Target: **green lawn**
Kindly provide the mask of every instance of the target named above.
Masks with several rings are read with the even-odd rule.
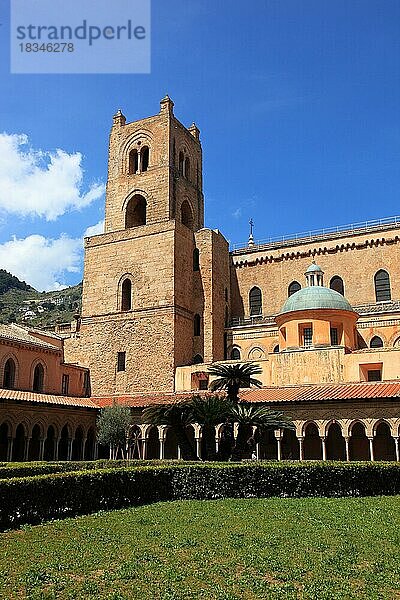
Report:
[[[360,598],[365,599],[400,598],[400,497],[341,499],[269,499],[177,502],[163,503],[55,522],[0,534],[0,598],[63,599],[155,600],[190,599],[230,600],[237,599],[301,599],[324,600]]]

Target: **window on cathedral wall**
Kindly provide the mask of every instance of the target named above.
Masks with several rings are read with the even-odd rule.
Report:
[[[190,161],[189,157],[186,157],[184,160],[184,175],[186,179],[190,179]]]
[[[304,347],[308,347],[312,346],[313,340],[313,329],[312,324],[303,324],[299,326],[299,333],[300,345]]]
[[[44,370],[43,366],[41,363],[37,364],[34,370],[33,383],[33,391],[36,392],[42,392],[44,387]]]
[[[231,352],[231,357],[230,355],[231,360],[239,360],[241,359],[241,355],[240,350],[239,348],[233,348]]]
[[[191,207],[188,201],[184,200],[181,206],[181,223],[190,229],[194,228],[193,227],[193,216]]]
[[[130,279],[125,279],[123,282],[121,290],[121,311],[127,311],[131,310],[132,306],[132,283]]]
[[[61,390],[62,395],[67,396],[69,392],[69,375],[65,374],[63,374],[62,377],[62,392]]]
[[[118,352],[117,357],[117,372],[122,372],[126,370],[126,352],[124,351],[120,352]]]
[[[148,170],[149,164],[149,156],[150,154],[148,146],[144,146],[141,150],[141,172],[145,172]]]
[[[363,364],[359,366],[360,372],[360,381],[381,381],[382,379],[383,367],[383,363],[372,363],[368,364]]]
[[[138,170],[139,166],[138,157],[138,151],[135,149],[130,151],[129,156],[129,165],[128,170],[129,174],[136,174]]]
[[[301,289],[301,286],[299,282],[295,281],[292,281],[288,287],[288,297],[289,297]]]
[[[127,229],[139,226],[146,225],[146,220],[147,204],[144,197],[136,193],[129,201],[126,207],[125,218],[125,228]]]
[[[15,361],[10,357],[6,362],[4,367],[3,382],[3,389],[13,389],[15,385],[15,378],[16,368]]]
[[[255,286],[250,290],[249,297],[249,302],[250,316],[262,316],[262,294],[260,288]]]
[[[193,325],[194,333],[194,337],[199,337],[201,334],[201,319],[200,315],[196,314],[194,317]]]
[[[376,302],[391,301],[391,290],[389,273],[386,271],[381,269],[375,274],[374,279]]]
[[[183,177],[184,173],[184,155],[182,151],[179,153],[179,157],[178,166],[179,172]]]
[[[196,272],[200,270],[200,256],[199,249],[197,248],[195,248],[193,252],[193,271]]]
[[[338,329],[335,327],[331,327],[330,332],[330,338],[331,344],[332,346],[336,346],[339,344]]]
[[[344,283],[342,278],[338,276],[335,276],[331,278],[330,283],[330,289],[331,289],[339,293],[344,296]]]

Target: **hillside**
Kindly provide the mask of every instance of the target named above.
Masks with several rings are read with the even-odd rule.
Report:
[[[4,270],[0,270],[0,323],[7,323],[15,322],[40,327],[48,327],[60,323],[71,322],[75,313],[80,312],[82,291],[82,283],[62,290],[51,292],[39,292],[23,281]]]

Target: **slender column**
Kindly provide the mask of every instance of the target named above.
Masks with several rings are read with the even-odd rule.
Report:
[[[283,438],[279,437],[277,439],[277,457],[278,461],[280,461],[282,460],[282,456],[281,447],[282,439]]]
[[[163,437],[159,439],[160,449],[159,455],[159,459],[162,460],[164,459],[164,437]]]
[[[13,447],[14,442],[14,438],[10,437],[8,437],[8,441],[7,456],[7,462],[11,462],[12,461]]]
[[[177,457],[179,461],[181,458],[181,449],[178,443],[177,453]]]
[[[139,149],[138,152],[138,169],[136,173],[141,173],[141,149]]]
[[[326,440],[325,436],[321,436],[322,453],[322,457],[323,461],[326,461]]]
[[[30,438],[26,437],[24,439],[24,446],[23,461],[27,461],[28,459],[29,444]]]
[[[54,460],[57,461],[58,461],[59,457],[59,446],[60,438],[56,438],[54,442],[55,446],[54,447]]]
[[[350,461],[349,444],[349,437],[347,436],[345,437],[344,438],[345,442],[346,460],[346,461]]]
[[[395,447],[396,456],[396,460],[398,463],[400,459],[399,444],[399,437],[394,437]]]
[[[39,441],[39,461],[43,461],[44,459],[44,445],[45,441],[44,438],[40,438]]]
[[[199,436],[197,437],[195,437],[196,449],[196,453],[199,458],[200,458],[200,445],[201,437]]]
[[[219,437],[217,433],[217,429],[215,426],[215,441],[216,453],[218,453],[219,449]]]
[[[257,442],[256,445],[256,459],[257,461],[260,460],[260,442]]]
[[[93,459],[96,460],[98,459],[98,443],[97,440],[94,444],[94,452]]]
[[[67,460],[70,461],[72,460],[72,445],[73,441],[72,438],[68,438],[67,447]]]
[[[304,437],[302,436],[300,436],[297,438],[299,442],[299,453],[300,461],[303,461],[304,459]]]
[[[143,438],[142,441],[142,459],[146,459],[147,455],[147,438]]]
[[[368,437],[369,442],[370,460],[373,461],[374,461],[374,457],[373,442],[373,437]]]

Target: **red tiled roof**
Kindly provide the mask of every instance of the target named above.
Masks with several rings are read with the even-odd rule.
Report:
[[[22,343],[31,345],[36,346],[57,352],[61,352],[61,349],[57,346],[44,341],[37,337],[33,335],[25,328],[16,324],[12,324],[8,325],[4,324],[0,324],[0,340],[9,340]],[[40,330],[36,330],[39,334],[39,332],[46,336],[46,332],[40,332]]]
[[[400,381],[383,381],[381,382],[364,382],[313,384],[296,385],[280,387],[265,387],[248,391],[241,394],[243,400],[254,402],[265,402],[269,403],[280,402],[296,402],[339,400],[364,399],[389,398],[400,398]]]
[[[98,406],[89,398],[70,397],[47,394],[36,393],[28,391],[10,390],[0,389],[0,399],[9,400],[13,400],[36,403],[43,404],[51,404],[71,407],[88,408],[98,408]]]
[[[241,399],[250,402],[264,402],[268,403],[283,402],[313,402],[331,400],[339,400],[389,398],[400,398],[400,380],[398,381],[376,382],[361,382],[294,385],[290,386],[257,388],[241,392]],[[204,392],[192,392],[140,394],[119,396],[96,397],[91,399],[100,407],[106,407],[115,403],[121,405],[132,407],[141,408],[157,404],[163,404],[188,398],[194,393],[204,394]]]

